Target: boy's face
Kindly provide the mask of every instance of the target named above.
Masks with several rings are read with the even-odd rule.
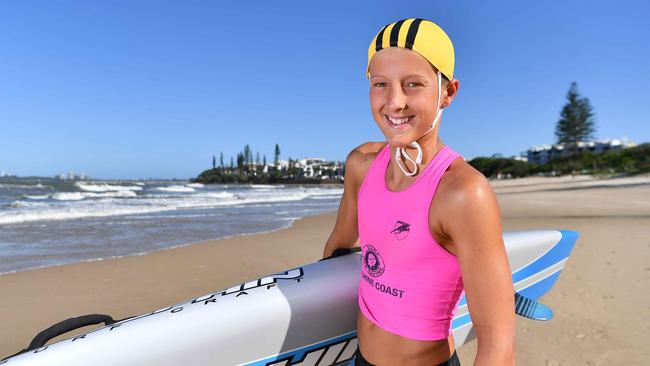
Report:
[[[437,75],[434,69],[425,58],[413,51],[397,47],[390,47],[377,52],[372,58],[369,66],[371,111],[375,121],[391,146],[404,147],[419,138],[431,127],[437,111],[438,85]],[[441,99],[441,108],[443,103],[444,94]],[[435,131],[428,134],[435,135]],[[444,83],[442,87],[444,93]]]

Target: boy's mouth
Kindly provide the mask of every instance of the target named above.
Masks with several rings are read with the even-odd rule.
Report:
[[[384,115],[389,124],[392,128],[396,128],[398,129],[405,128],[409,126],[409,122],[413,120],[414,116],[400,117],[395,117],[387,115]]]

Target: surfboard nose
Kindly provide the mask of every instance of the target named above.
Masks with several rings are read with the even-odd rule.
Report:
[[[517,291],[522,295],[528,298],[536,300],[545,294],[553,287],[565,265],[572,250],[579,236],[578,232],[570,230],[558,230],[555,232],[560,234],[558,239],[541,255],[532,262],[525,266],[521,269],[513,273],[513,282]]]
[[[580,236],[578,232],[577,231],[569,230],[559,230],[562,236],[562,240],[566,241],[565,245],[570,245],[569,251],[570,250],[571,250],[573,246],[579,237]]]

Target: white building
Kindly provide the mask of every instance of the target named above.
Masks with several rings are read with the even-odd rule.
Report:
[[[325,179],[331,178],[336,179],[341,179],[343,166],[341,163],[329,161],[323,158],[306,158],[298,160],[291,160],[291,168],[299,168],[302,172],[302,176],[309,178],[321,177]],[[289,162],[284,160],[279,160],[276,168],[284,170],[289,169]]]
[[[278,160],[276,167],[277,168],[282,170],[286,170],[288,168],[289,164],[287,160]]]
[[[556,144],[552,145],[540,145],[531,147],[527,152],[527,156],[528,162],[535,164],[545,164],[550,160],[557,157],[565,157],[570,155],[571,151],[562,144]],[[578,142],[577,151],[580,152],[584,152],[601,153],[609,151],[617,151],[622,149],[636,146],[636,144],[628,139],[624,138],[622,139],[610,139],[591,141],[584,141]]]

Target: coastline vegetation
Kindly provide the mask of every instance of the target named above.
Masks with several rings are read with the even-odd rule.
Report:
[[[318,184],[341,183],[341,179],[333,178],[338,175],[335,171],[329,172],[324,172],[327,176],[308,177],[304,176],[302,169],[291,165],[294,161],[290,160],[290,167],[284,168],[268,166],[267,170],[265,173],[262,166],[245,166],[241,168],[217,167],[203,171],[195,178],[191,180],[192,182],[208,184],[215,183],[237,183],[260,184]]]
[[[341,183],[344,175],[344,165],[337,162],[326,162],[319,159],[308,159],[302,162],[288,158],[288,161],[280,161],[280,147],[276,143],[274,153],[274,160],[272,164],[267,164],[266,155],[261,159],[258,151],[253,159],[253,152],[249,145],[245,146],[242,152],[238,152],[236,160],[231,157],[229,166],[224,164],[224,156],[221,152],[218,166],[216,155],[212,159],[212,168],[204,171],[191,181],[199,183],[237,183],[270,184],[310,184]]]
[[[511,158],[491,157],[479,157],[468,162],[488,178],[517,178],[535,175],[542,176],[553,176],[575,174],[609,175],[614,174],[635,174],[650,173],[650,143],[645,143],[635,147],[614,151],[610,151],[602,153],[584,152],[569,156],[553,158],[544,164],[532,164]]]

